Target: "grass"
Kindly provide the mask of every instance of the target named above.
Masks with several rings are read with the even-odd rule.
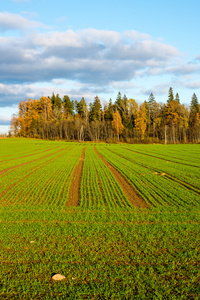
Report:
[[[199,196],[198,157],[199,149],[198,145],[173,145],[168,146],[152,145],[117,145],[95,145],[96,149],[132,183],[149,203],[151,198],[154,204],[147,208],[130,208],[118,184],[93,151],[93,146],[88,144],[86,148],[81,187],[81,207],[66,207],[67,196],[71,173],[78,162],[80,154],[84,145],[60,142],[14,139],[0,140],[0,165],[3,170],[25,163],[24,165],[0,174],[0,184],[2,196],[0,198],[0,265],[0,299],[195,299],[199,299],[200,293],[199,281],[200,277],[199,264],[200,258],[199,219]],[[56,282],[51,279],[52,273],[59,273],[65,276],[64,280]],[[122,194],[114,206],[115,193]],[[173,161],[167,164],[164,159],[168,156]],[[155,167],[158,173],[164,172],[170,176],[155,174]],[[156,160],[144,153],[160,157]],[[186,187],[182,184],[187,178]],[[101,181],[101,190],[97,182]],[[175,190],[170,194],[171,187]],[[178,180],[168,178],[173,176]],[[194,189],[188,190],[191,185]],[[163,187],[167,190],[164,194]],[[138,151],[142,154],[130,151]],[[190,177],[186,176],[189,171]]]

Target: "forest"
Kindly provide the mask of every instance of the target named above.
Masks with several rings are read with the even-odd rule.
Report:
[[[36,138],[54,140],[108,142],[145,143],[200,143],[200,105],[195,92],[192,96],[189,108],[180,102],[179,93],[174,94],[173,88],[170,87],[166,103],[158,103],[153,93],[151,93],[148,99],[139,105],[135,100],[124,95],[119,92],[114,103],[111,98],[106,106],[105,104],[103,108],[101,102],[98,96],[94,97],[94,101],[88,105],[84,97],[80,101],[71,100],[67,94],[61,99],[59,95],[53,93],[51,97],[46,97],[42,96],[39,100],[30,99],[19,102],[18,114],[13,115],[11,122],[11,131],[14,136],[21,137]]]

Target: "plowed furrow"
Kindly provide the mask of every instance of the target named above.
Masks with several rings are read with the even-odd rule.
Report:
[[[68,206],[77,206],[79,205],[80,195],[80,191],[81,179],[83,167],[85,155],[85,146],[82,150],[81,155],[81,159],[80,157],[79,163],[75,168],[73,173],[72,176],[71,184],[69,189],[68,200],[66,204]]]
[[[94,146],[94,150],[99,157],[109,169],[112,173],[116,180],[118,182],[127,198],[131,204],[135,207],[145,208],[149,206],[147,204],[144,200],[138,193],[134,188],[125,178],[121,173],[112,166],[109,162],[105,160],[101,154],[97,151],[95,147]]]

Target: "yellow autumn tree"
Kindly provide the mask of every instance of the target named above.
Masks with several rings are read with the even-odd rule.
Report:
[[[119,142],[119,136],[122,132],[124,128],[123,123],[122,125],[121,117],[118,111],[117,109],[117,111],[113,113],[112,129],[115,135],[117,135],[118,139]]]
[[[144,103],[142,104],[141,105],[139,110],[136,114],[135,125],[136,129],[140,132],[142,139],[144,139],[144,134],[146,130],[147,126],[147,110],[145,106],[145,103]]]

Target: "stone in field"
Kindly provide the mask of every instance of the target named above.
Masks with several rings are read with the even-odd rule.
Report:
[[[65,276],[60,274],[56,274],[52,276],[53,281],[54,280],[58,280],[56,281],[61,280],[65,279]]]

